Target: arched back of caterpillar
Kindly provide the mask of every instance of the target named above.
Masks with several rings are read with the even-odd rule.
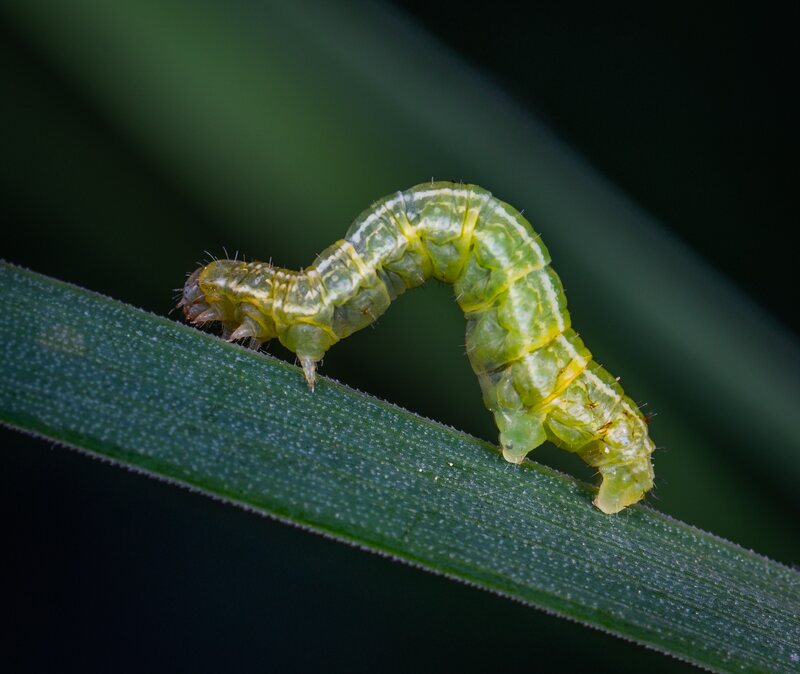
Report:
[[[398,295],[432,277],[454,286],[457,301],[467,320],[466,343],[469,360],[480,381],[485,405],[494,415],[505,460],[516,464],[547,439],[598,468],[603,480],[594,504],[605,513],[614,513],[640,500],[652,487],[654,475],[650,456],[654,449],[645,417],[612,375],[592,359],[592,355],[573,328],[561,282],[551,267],[549,252],[521,213],[476,185],[438,182],[419,185],[383,198],[356,218],[343,238],[322,252],[308,268],[298,271],[277,268],[268,263],[218,260],[196,270],[187,280],[180,303],[188,320],[197,323],[221,321],[226,339],[249,338],[254,345],[275,338],[297,355],[313,391],[317,363],[333,344],[375,321]]]

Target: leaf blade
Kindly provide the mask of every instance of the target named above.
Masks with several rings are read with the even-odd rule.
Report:
[[[505,463],[490,445],[324,379],[313,396],[294,367],[83,290],[4,264],[0,268],[0,302],[7,320],[2,325],[3,376],[0,380],[0,420],[296,524],[514,598],[719,671],[791,671],[797,664],[796,644],[800,641],[800,575],[792,570],[641,506],[612,518],[591,507],[591,489],[533,462],[519,469]]]

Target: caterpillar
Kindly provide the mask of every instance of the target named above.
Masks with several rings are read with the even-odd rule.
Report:
[[[190,273],[179,303],[188,321],[197,324],[221,321],[225,338],[232,341],[247,338],[256,349],[266,340],[275,338],[297,355],[310,389],[314,389],[317,364],[332,345],[375,321],[397,296],[432,277],[454,286],[456,299],[466,318],[466,349],[471,366],[478,377],[485,405],[495,418],[504,459],[520,464],[529,452],[548,439],[599,470],[601,482],[594,504],[604,513],[615,513],[642,499],[654,484],[651,456],[655,446],[649,436],[647,419],[614,378],[598,363],[572,327],[562,283],[551,267],[549,251],[520,212],[477,185],[431,181],[383,198],[361,213],[342,238],[319,254],[310,267],[296,272],[267,263],[219,259]]]

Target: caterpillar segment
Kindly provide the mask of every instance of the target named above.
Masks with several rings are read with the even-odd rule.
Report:
[[[341,239],[323,251],[305,271],[280,269],[267,263],[218,260],[196,270],[188,279],[180,303],[189,322],[221,321],[224,335],[230,340],[249,339],[254,346],[275,338],[297,355],[309,386],[313,391],[317,364],[332,345],[375,321],[397,296],[432,277],[454,286],[456,298],[467,319],[466,343],[469,360],[479,380],[485,405],[494,415],[505,460],[520,464],[529,452],[548,439],[599,470],[602,480],[594,504],[605,513],[615,513],[640,500],[653,487],[652,444],[644,415],[612,376],[592,358],[592,354],[573,329],[562,284],[551,266],[547,249],[524,216],[477,185],[441,182],[422,184],[381,199],[359,215]]]

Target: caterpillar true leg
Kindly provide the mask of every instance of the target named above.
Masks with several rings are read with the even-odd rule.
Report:
[[[457,301],[467,320],[466,344],[468,356],[481,384],[484,401],[498,425],[504,458],[516,464],[547,438],[599,470],[603,479],[594,505],[610,514],[640,500],[653,486],[652,445],[643,413],[623,392],[617,380],[596,362],[572,326],[561,282],[551,267],[548,251],[522,214],[478,186],[444,182],[426,183],[383,198],[356,218],[343,239],[323,251],[307,270],[291,271],[260,262],[214,261],[190,274],[180,303],[188,320],[195,322],[222,321],[230,339],[278,340],[297,355],[312,391],[317,364],[331,345],[375,321],[398,295],[432,277],[454,285]]]

